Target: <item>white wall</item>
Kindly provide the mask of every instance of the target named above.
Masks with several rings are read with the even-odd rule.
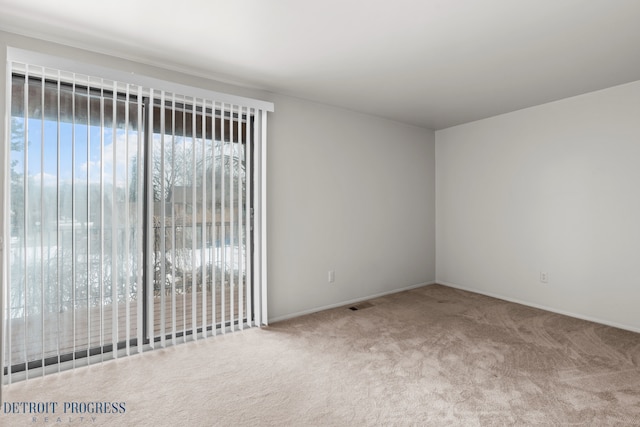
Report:
[[[435,153],[434,132],[336,108],[275,94],[230,85],[94,53],[0,32],[0,53],[4,59],[6,46],[17,47],[193,86],[275,102],[275,111],[268,119],[268,242],[269,318],[274,319],[420,284],[433,282],[435,278]],[[336,281],[332,286],[327,283],[328,269],[335,269]],[[0,86],[0,113],[6,102],[5,86]],[[0,123],[0,134],[4,136],[4,123]]]
[[[270,122],[269,183],[269,230],[270,284],[270,315],[279,316],[356,299],[414,285],[434,282],[435,275],[435,149],[433,132],[365,115],[302,101],[276,97],[276,112]],[[335,270],[335,284],[326,283],[329,269]]]
[[[443,130],[436,132],[437,282],[448,284],[634,330],[640,331],[640,81]],[[549,284],[540,284],[539,275],[542,270],[549,274]]]

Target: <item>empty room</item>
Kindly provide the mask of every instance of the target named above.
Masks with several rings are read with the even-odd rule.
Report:
[[[0,0],[0,106],[1,340],[0,425],[229,426],[343,426],[640,425],[640,1],[630,0],[463,0],[335,1],[161,1]]]

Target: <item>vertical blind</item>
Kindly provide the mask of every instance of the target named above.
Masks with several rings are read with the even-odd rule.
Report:
[[[7,382],[51,372],[266,323],[265,198],[266,109],[177,93],[20,63],[11,62],[10,155],[5,164],[9,206],[5,228],[10,236],[4,255],[7,277],[4,292],[3,372]]]

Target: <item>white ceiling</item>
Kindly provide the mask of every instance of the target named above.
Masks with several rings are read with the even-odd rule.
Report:
[[[0,0],[0,29],[106,53],[193,74],[339,106],[429,128],[438,129],[640,79],[640,0],[317,0],[106,0]]]

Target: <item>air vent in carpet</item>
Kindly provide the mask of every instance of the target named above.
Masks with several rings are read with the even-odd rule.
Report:
[[[352,306],[349,307],[349,310],[355,311],[368,308],[373,306],[373,304],[369,302],[363,302],[356,305]]]

